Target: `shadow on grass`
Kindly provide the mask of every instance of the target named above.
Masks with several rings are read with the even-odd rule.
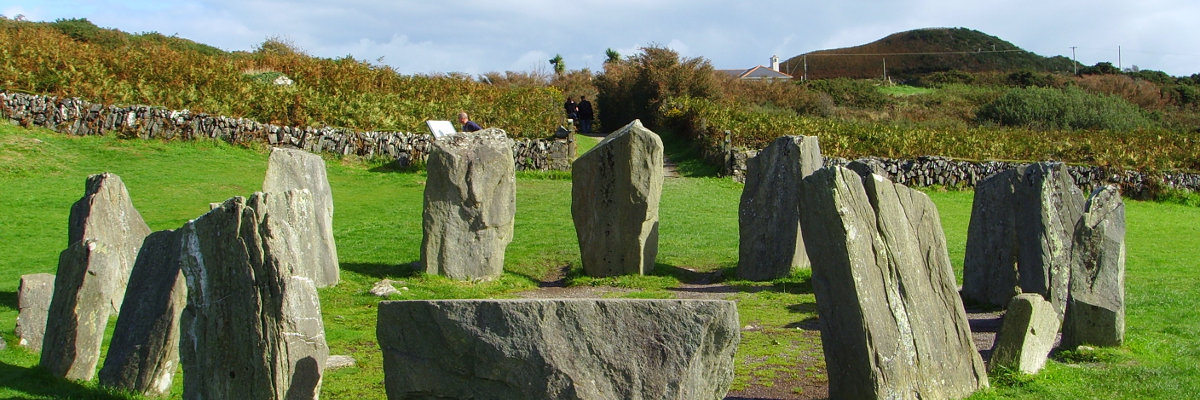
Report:
[[[0,308],[7,307],[13,310],[18,310],[18,296],[16,292],[0,291]]]
[[[785,328],[800,329],[810,331],[819,331],[820,327],[820,321],[818,317],[814,316],[802,320],[785,325]],[[811,302],[809,303],[804,303],[794,304],[787,306],[787,310],[791,313],[818,314],[816,302]]]
[[[390,162],[382,163],[368,169],[368,171],[378,173],[413,173],[421,171],[423,169],[423,165],[416,163],[410,163],[406,165],[403,165],[399,162],[394,161]]]
[[[351,271],[367,276],[380,279],[387,278],[399,278],[416,276],[419,272],[417,268],[419,260],[406,263],[394,265],[379,263],[340,263],[340,269]]]
[[[112,400],[121,400],[131,398],[112,394],[102,389],[94,388],[53,376],[46,371],[37,367],[23,367],[0,362],[0,387],[32,396],[48,398],[68,398]]]

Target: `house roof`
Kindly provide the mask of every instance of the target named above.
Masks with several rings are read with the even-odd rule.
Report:
[[[748,69],[728,69],[716,70],[719,72],[724,73],[739,79],[790,79],[793,77],[781,72],[775,71],[770,68],[762,66],[758,66]]]

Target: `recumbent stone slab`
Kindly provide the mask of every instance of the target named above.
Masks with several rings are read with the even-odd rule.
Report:
[[[993,306],[1004,306],[1016,293],[1040,293],[1052,303],[1061,321],[1066,306],[1070,276],[1071,249],[1075,228],[1083,212],[1084,197],[1062,163],[1043,162],[998,173],[981,181],[976,187],[971,219],[969,224],[963,275],[963,297]]]
[[[737,312],[734,302],[711,300],[565,299],[561,300],[486,300],[386,301],[379,304],[377,337],[384,356],[385,384],[389,398],[564,399],[723,399],[733,379],[733,359],[740,336]]]
[[[1070,296],[1062,329],[1062,347],[1073,348],[1081,344],[1104,346],[1119,346],[1123,343],[1125,323],[1124,279],[1125,271],[1125,219],[1124,206],[1118,189],[1113,186],[1105,186],[1093,192],[1086,205],[1084,213],[1076,229],[1074,240]]]
[[[180,259],[183,250],[180,232],[172,230],[153,232],[146,238],[135,262],[122,308],[115,327],[104,364],[99,373],[100,384],[151,396],[166,394],[170,389],[176,371],[179,366],[179,331],[180,315],[186,303],[186,285],[180,269]]]
[[[821,335],[828,372],[831,398],[877,399],[962,398],[989,384],[985,368],[972,340],[963,306],[958,296],[936,208],[926,195],[873,174],[863,178],[849,169],[832,167],[819,170],[803,180],[801,224],[813,267],[812,281],[821,325]]]
[[[18,314],[14,331],[18,345],[40,352],[42,346],[48,311],[53,293],[55,275],[46,273],[21,275],[18,291]]]
[[[328,353],[315,284],[298,270],[297,262],[304,259],[286,253],[295,247],[285,242],[291,236],[278,208],[311,202],[308,190],[291,190],[286,195],[275,193],[255,193],[249,200],[239,197],[228,200],[219,207],[186,224],[181,230],[184,249],[181,268],[187,283],[187,304],[181,316],[181,358],[184,369],[184,399],[235,398],[278,399],[315,398],[320,390],[322,372]]]
[[[1060,324],[1057,314],[1052,305],[1038,293],[1023,293],[1012,298],[1007,307],[1003,322],[994,344],[990,361],[992,369],[1003,367],[1029,374],[1037,373],[1044,365],[1058,335]]]
[[[275,147],[271,151],[263,185],[263,192],[284,192],[294,189],[306,189],[311,193],[314,211],[311,217],[315,223],[315,231],[305,237],[312,241],[307,246],[312,257],[306,264],[314,283],[319,287],[335,286],[339,281],[339,267],[336,243],[334,239],[332,225],[334,210],[332,191],[327,178],[325,163],[320,156],[301,150]]]
[[[747,162],[747,172],[745,186],[741,196],[739,211],[739,232],[740,240],[737,276],[743,279],[764,281],[788,276],[795,269],[806,269],[810,267],[800,227],[800,191],[802,179],[823,166],[817,136],[785,136],[777,139]]]
[[[468,134],[455,134],[432,142],[432,147],[427,164],[427,177],[424,195],[421,261],[425,272],[461,280],[480,279],[494,279],[502,274],[506,247],[512,240],[516,208],[515,195],[515,166],[511,141],[502,130],[494,129]]]
[[[106,173],[88,176],[86,183],[85,195],[72,206],[68,227],[69,247],[60,254],[53,295],[48,312],[43,343],[54,344],[42,347],[40,364],[53,375],[75,380],[89,381],[94,377],[109,316],[120,309],[129,275],[141,244],[150,231],[131,202],[129,194],[120,178],[115,174]]]
[[[572,165],[572,215],[580,248],[584,274],[597,277],[645,273],[654,269],[657,254],[659,207],[663,182],[663,147],[660,137],[636,120],[610,134],[592,149],[578,158]]]

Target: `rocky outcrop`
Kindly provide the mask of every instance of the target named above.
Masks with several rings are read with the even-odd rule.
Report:
[[[937,210],[926,195],[875,175],[861,176],[846,168],[822,168],[805,179],[801,197],[803,235],[813,266],[812,282],[821,324],[822,345],[828,370],[831,398],[879,399],[962,398],[989,384],[984,365],[973,344],[964,310],[958,297]]]
[[[435,142],[427,166],[428,175],[424,192],[423,231],[421,262],[426,273],[441,275],[460,280],[497,278],[502,274],[505,250],[512,240],[516,208],[515,193],[515,174],[511,149],[512,143],[501,129],[488,129],[476,133],[451,135]]]
[[[151,232],[132,203],[129,194],[120,178],[114,174],[104,173],[87,177],[85,196],[72,206],[68,227],[68,248],[61,253],[45,330],[44,343],[53,343],[52,347],[43,345],[40,364],[54,375],[75,380],[91,380],[94,376],[109,316],[120,309],[129,275],[142,241]]]
[[[134,265],[120,315],[116,324],[104,364],[99,373],[100,384],[146,395],[155,396],[168,393],[179,364],[179,329],[180,315],[186,303],[186,287],[180,268],[180,259],[183,248],[178,231],[167,230],[153,233],[146,238]]]
[[[800,228],[800,191],[802,179],[821,167],[822,159],[817,138],[813,136],[785,136],[778,139],[749,161],[745,187],[741,196],[739,211],[739,228],[740,240],[737,276],[742,279],[762,281],[785,277],[795,269],[806,269],[810,267]]]
[[[1008,305],[1002,325],[995,342],[990,361],[990,368],[1006,368],[1028,374],[1035,374],[1043,367],[1058,335],[1060,323],[1053,305],[1036,293],[1023,293],[1012,298]]]
[[[1071,247],[1076,225],[1083,212],[1084,196],[1071,180],[1062,163],[1039,163],[1000,173],[986,179],[977,186],[968,233],[963,272],[963,296],[978,302],[1002,307],[1016,293],[1037,293],[1050,300],[1061,319],[1066,307],[1071,260]]]
[[[311,257],[306,265],[311,272],[308,277],[312,278],[317,287],[327,287],[336,285],[339,280],[339,268],[336,244],[333,233],[333,219],[334,207],[331,187],[327,177],[324,160],[319,156],[302,150],[279,148],[273,148],[270,154],[262,191],[270,193],[276,192],[280,193],[295,189],[307,189],[311,194],[314,212],[309,216],[315,223],[315,232],[301,234],[312,242],[304,246]]]
[[[733,359],[740,336],[736,305],[731,301],[679,300],[588,299],[584,300],[488,300],[386,301],[379,304],[377,335],[384,357],[385,384],[389,398],[554,399],[723,399],[733,379]]]
[[[1124,277],[1125,273],[1125,220],[1124,205],[1119,192],[1115,187],[1109,186],[1094,191],[1086,204],[1085,211],[1076,228],[1072,250],[1073,256],[1070,289],[1070,296],[1062,329],[1062,347],[1072,348],[1081,344],[1104,346],[1119,346],[1123,343],[1125,323]]]
[[[41,351],[47,319],[47,315],[54,289],[55,275],[46,273],[21,275],[18,291],[18,314],[14,331],[18,344],[36,352]]]
[[[184,248],[181,268],[186,279],[188,301],[181,317],[181,359],[184,370],[184,399],[235,398],[275,399],[315,398],[319,394],[323,367],[328,354],[316,290],[312,280],[298,273],[295,262],[304,258],[287,254],[291,246],[282,242],[291,236],[285,224],[268,223],[278,211],[277,206],[310,196],[307,191],[289,191],[290,196],[256,193],[249,199],[234,197],[180,229]]]
[[[663,182],[663,147],[660,137],[636,120],[609,135],[591,150],[578,158],[572,166],[572,215],[579,243],[584,273],[590,276],[609,276],[629,274],[642,274],[653,269],[657,254],[659,206]]]

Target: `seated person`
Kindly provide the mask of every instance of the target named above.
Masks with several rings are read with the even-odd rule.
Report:
[[[473,121],[469,120],[467,112],[460,112],[458,115],[459,122],[462,124],[462,132],[474,132],[483,129],[482,127]]]

